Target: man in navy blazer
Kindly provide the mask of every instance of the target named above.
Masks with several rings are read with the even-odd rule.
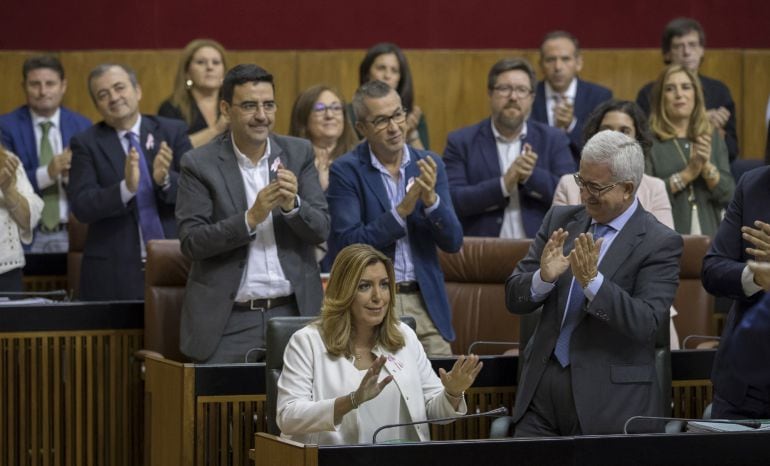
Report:
[[[735,192],[703,263],[702,280],[707,291],[717,296],[724,296],[735,301],[728,315],[712,372],[712,380],[714,385],[713,418],[726,418],[766,417],[755,410],[757,400],[769,404],[767,386],[756,386],[749,381],[747,373],[739,369],[726,354],[734,354],[733,346],[749,309],[762,299],[770,285],[770,271],[761,267],[758,273],[748,265],[748,261],[770,262],[770,211],[767,207],[770,197],[770,167],[765,166],[746,172],[739,181]],[[760,358],[760,355],[744,355],[745,357]]]
[[[154,116],[140,115],[138,105],[141,98],[141,90],[133,70],[123,65],[105,64],[97,67],[90,73],[88,80],[91,97],[104,120],[71,139],[72,162],[68,195],[75,218],[89,226],[82,259],[80,289],[80,298],[84,300],[139,300],[144,298],[144,272],[145,244],[152,236],[141,231],[158,233],[157,237],[176,238],[176,226],[174,215],[180,157],[192,148],[183,122]],[[154,230],[145,230],[139,216],[154,219]],[[145,214],[152,204],[157,214]]]
[[[35,231],[35,237],[30,248],[31,252],[66,252],[68,248],[66,225],[69,211],[63,183],[67,179],[71,157],[69,142],[73,135],[90,127],[92,123],[87,118],[62,106],[61,102],[68,87],[62,63],[54,56],[37,56],[26,59],[22,67],[23,83],[27,103],[7,114],[0,116],[0,141],[4,147],[15,153],[20,158],[34,191],[45,199],[45,219]],[[46,142],[50,146],[52,159],[40,165],[40,149],[44,133],[44,125],[48,126]]]
[[[327,197],[331,219],[330,252],[333,256],[342,248],[353,243],[369,244],[385,253],[393,260],[397,284],[396,309],[399,314],[411,315],[417,321],[417,334],[428,355],[447,356],[452,354],[448,341],[455,339],[443,275],[438,262],[437,247],[447,252],[457,252],[462,245],[462,229],[453,208],[443,163],[437,155],[407,146],[405,142],[406,112],[397,93],[382,81],[372,81],[361,86],[353,98],[357,129],[367,140],[331,164]]]
[[[563,131],[528,118],[532,106],[535,78],[531,65],[523,58],[502,59],[492,67],[488,76],[488,91],[490,99],[491,117],[471,126],[459,129],[449,134],[444,156],[452,200],[466,236],[477,236],[522,238],[535,236],[547,211],[551,205],[555,189],[561,176],[576,171],[577,165],[570,151],[568,138]]]
[[[582,132],[585,122],[592,111],[601,103],[612,98],[612,91],[600,85],[579,79],[577,75],[581,71],[583,63],[577,38],[565,31],[553,31],[545,35],[540,48],[540,65],[545,78],[537,84],[531,119],[556,127],[566,132],[570,140],[570,148],[577,162],[580,158],[580,154],[583,144]]]
[[[705,51],[705,33],[699,22],[690,18],[676,18],[667,24],[662,37],[661,46],[665,65],[678,64],[687,68],[699,77],[702,85],[708,117],[710,121],[724,136],[731,162],[737,158],[739,154],[735,105],[729,89],[723,82],[699,74],[699,68],[703,60]],[[638,91],[636,102],[649,116],[651,108],[650,101],[653,83],[649,82]]]

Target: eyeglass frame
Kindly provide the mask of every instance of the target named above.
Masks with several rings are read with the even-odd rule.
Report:
[[[339,102],[333,103],[329,105],[326,105],[320,102],[318,102],[313,105],[311,110],[313,114],[322,115],[326,114],[327,111],[329,111],[334,115],[343,113],[344,107]]]
[[[397,125],[401,124],[405,122],[407,117],[407,108],[401,107],[389,116],[379,116],[373,121],[366,119],[364,121],[372,126],[375,132],[380,132],[386,129],[390,125],[391,121]]]
[[[615,187],[625,182],[624,180],[618,181],[612,184],[604,186],[600,186],[595,188],[589,186],[596,186],[595,183],[588,183],[580,176],[579,172],[573,173],[573,177],[579,189],[584,189],[591,195],[597,198],[602,196],[611,190]]]
[[[517,99],[522,99],[530,96],[534,94],[534,90],[530,88],[523,86],[496,85],[491,88],[491,92],[496,95],[505,98],[509,98],[513,95],[515,95]]]
[[[263,102],[253,101],[246,101],[238,103],[231,103],[230,105],[234,107],[238,107],[244,115],[255,115],[261,107],[265,114],[271,114],[277,111],[278,106],[276,101],[272,100],[268,100]],[[244,107],[252,105],[255,107],[251,110]]]

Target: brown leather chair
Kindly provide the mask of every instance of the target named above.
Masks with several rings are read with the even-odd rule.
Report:
[[[455,354],[466,354],[471,343],[484,341],[517,342],[519,334],[519,316],[510,313],[505,306],[505,281],[516,265],[526,254],[531,243],[530,239],[518,240],[495,238],[465,237],[462,249],[457,253],[451,254],[440,252],[439,259],[445,278],[445,283],[453,316],[453,325],[457,336],[451,348]],[[515,348],[516,344],[501,345],[477,344],[472,351],[476,354],[502,354],[506,349]]]
[[[183,355],[179,348],[179,339],[180,317],[185,289],[191,262],[181,254],[179,240],[155,240],[149,242],[147,248],[147,257],[145,273],[144,346],[144,352],[152,352],[165,358],[181,362],[188,362],[189,358]]]
[[[67,287],[72,299],[75,300],[79,298],[79,286],[82,256],[89,226],[78,221],[70,211],[67,227],[69,243],[67,258]]]
[[[674,306],[679,314],[673,318],[679,337],[681,347],[685,350],[684,339],[691,335],[718,336],[714,316],[714,297],[706,292],[702,285],[701,276],[702,261],[710,246],[710,240],[709,236],[683,235],[684,247],[680,262],[680,282],[674,302]],[[704,339],[693,339],[687,343],[687,348],[694,348],[700,344],[704,343]]]

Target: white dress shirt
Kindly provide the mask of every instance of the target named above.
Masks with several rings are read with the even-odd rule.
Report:
[[[39,159],[40,153],[41,140],[43,132],[40,124],[46,122],[51,122],[52,126],[49,130],[48,136],[54,156],[62,153],[64,148],[62,139],[60,121],[60,109],[57,108],[54,114],[49,118],[37,115],[30,108],[30,113],[34,134],[37,153]],[[55,183],[59,185],[59,201],[60,223],[68,223],[68,209],[67,198],[63,183],[67,181],[65,177],[60,176],[53,180],[49,175],[48,170],[48,165],[45,166],[39,166],[35,173],[37,184],[40,190],[47,188]]]
[[[526,137],[527,133],[527,124],[525,120],[519,135],[510,140],[506,138],[498,131],[493,122],[491,122],[492,131],[495,138],[500,169],[502,175],[500,179],[503,195],[509,198],[509,202],[505,209],[503,219],[500,235],[501,238],[511,238],[515,239],[526,238],[521,211],[518,187],[509,192],[506,186],[504,176],[510,165],[518,158],[521,153],[523,145],[523,141]]]
[[[19,194],[28,201],[30,216],[30,221],[28,225],[18,225],[9,213],[12,206],[7,205],[3,192],[0,189],[0,273],[4,273],[17,268],[22,268],[25,264],[24,252],[21,243],[30,244],[32,240],[32,233],[40,218],[43,207],[43,201],[34,191],[20,160],[16,172],[16,188]],[[7,150],[9,156],[16,157]]]
[[[549,126],[555,126],[554,107],[559,99],[563,98],[574,105],[576,97],[577,87],[577,78],[573,78],[573,79],[565,92],[561,94],[558,93],[553,89],[548,81],[544,81],[546,107]],[[566,131],[570,132],[573,130],[577,122],[576,118],[573,113],[573,119]]]

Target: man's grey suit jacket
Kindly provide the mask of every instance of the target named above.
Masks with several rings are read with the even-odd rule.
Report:
[[[572,390],[578,416],[583,434],[605,434],[622,432],[624,422],[633,415],[662,416],[661,393],[656,376],[654,346],[656,332],[662,322],[667,322],[669,309],[678,286],[680,256],[684,245],[681,236],[659,222],[639,205],[626,224],[617,235],[599,265],[604,280],[595,298],[584,306],[570,343]],[[569,269],[557,279],[555,288],[542,303],[533,301],[530,292],[533,273],[539,269],[542,251],[552,232],[562,227],[569,233],[564,248],[566,253],[572,250],[575,237],[589,229],[591,219],[583,206],[556,206],[549,211],[527,255],[516,267],[506,284],[506,305],[511,312],[519,314],[530,313],[542,306],[542,312],[538,326],[523,353],[523,368],[518,386],[513,418],[517,423],[527,410],[557,341],[572,278]]]
[[[248,257],[250,237],[245,220],[245,213],[248,208],[243,181],[229,132],[215,138],[212,142],[183,155],[177,199],[176,215],[182,251],[192,262],[183,305],[180,329],[180,346],[183,353],[196,360],[206,360],[215,350],[227,323]],[[277,207],[272,213],[274,231],[281,266],[295,293],[300,315],[314,315],[319,313],[323,294],[319,269],[315,255],[315,246],[326,240],[330,226],[327,204],[318,180],[312,148],[307,140],[285,136],[270,135],[271,152],[267,166],[272,167],[276,158],[297,176],[300,206],[297,214],[287,218]],[[271,182],[275,177],[275,170],[270,170]]]

